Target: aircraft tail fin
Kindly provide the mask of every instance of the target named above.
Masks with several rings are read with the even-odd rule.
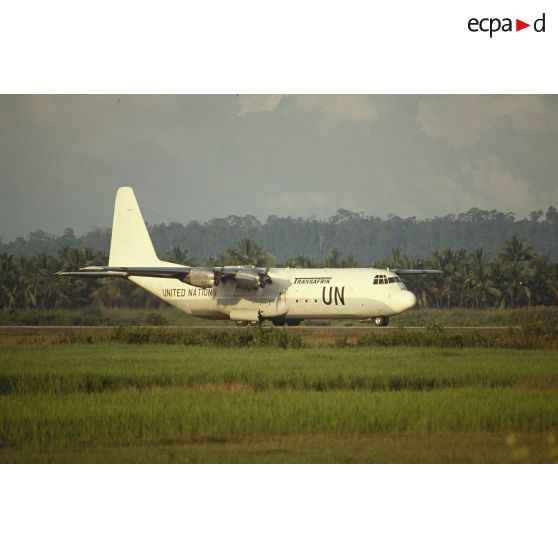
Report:
[[[109,266],[134,266],[159,265],[161,262],[157,256],[133,191],[132,187],[119,187],[116,196],[109,259]]]

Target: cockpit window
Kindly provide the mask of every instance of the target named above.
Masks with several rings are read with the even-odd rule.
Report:
[[[373,285],[379,284],[398,283],[402,283],[401,279],[397,276],[392,276],[388,277],[385,275],[375,275],[373,279]]]

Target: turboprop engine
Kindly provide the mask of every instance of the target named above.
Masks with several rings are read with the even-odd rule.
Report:
[[[238,288],[248,290],[256,290],[263,287],[272,282],[266,271],[265,272],[261,269],[230,267],[231,268],[224,267],[222,268],[191,268],[181,279],[183,282],[199,288],[210,288],[218,285],[222,282],[234,281]]]
[[[257,290],[261,285],[262,280],[258,271],[250,269],[245,269],[237,272],[235,276],[235,280],[238,287],[249,290]]]
[[[201,288],[210,288],[218,284],[218,281],[216,281],[215,272],[211,269],[198,269],[194,268],[184,277],[183,282],[184,282],[193,286]]]

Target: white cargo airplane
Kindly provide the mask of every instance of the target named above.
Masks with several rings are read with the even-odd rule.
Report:
[[[130,280],[166,302],[191,315],[211,319],[232,319],[239,325],[257,324],[270,319],[274,325],[298,325],[302,319],[372,319],[377,326],[387,326],[391,317],[415,306],[417,299],[405,286],[397,274],[442,273],[437,270],[396,270],[367,268],[333,269],[261,268],[248,266],[192,267],[162,261],[157,257],[131,186],[122,187],[117,190],[108,266],[85,267],[78,271],[58,272],[57,276],[71,276],[101,278],[124,278]]]

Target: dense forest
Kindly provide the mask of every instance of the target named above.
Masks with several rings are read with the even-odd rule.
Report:
[[[457,306],[475,308],[499,308],[538,305],[554,305],[558,303],[558,264],[546,256],[538,253],[522,239],[514,235],[501,244],[492,257],[483,247],[470,250],[450,248],[432,251],[426,258],[414,258],[395,248],[388,257],[380,258],[373,262],[360,262],[351,254],[331,248],[320,261],[304,254],[281,260],[249,238],[240,239],[235,248],[227,248],[215,257],[201,260],[189,257],[186,251],[176,246],[161,255],[166,260],[181,264],[203,265],[251,264],[263,266],[318,267],[353,267],[372,263],[378,267],[403,268],[435,268],[444,271],[441,276],[421,276],[405,278],[411,290],[416,293],[421,307],[448,308]],[[99,306],[114,307],[157,307],[164,304],[130,282],[122,280],[92,280],[52,277],[57,270],[74,270],[87,265],[105,265],[108,261],[106,252],[66,246],[54,256],[46,252],[25,257],[20,257],[6,253],[0,253],[0,308],[5,310],[30,309],[82,308]]]
[[[332,249],[347,254],[365,266],[383,258],[389,258],[394,250],[399,250],[412,259],[427,259],[433,252],[447,249],[472,251],[479,248],[492,257],[496,256],[504,242],[513,236],[523,239],[538,254],[558,262],[558,211],[552,206],[545,210],[532,211],[527,219],[517,219],[514,214],[491,210],[470,209],[467,213],[420,220],[414,217],[403,218],[392,215],[387,218],[372,217],[341,209],[333,216],[324,220],[271,216],[263,223],[252,216],[219,218],[203,223],[192,221],[185,225],[180,223],[158,224],[149,227],[157,253],[162,255],[177,246],[199,261],[215,257],[244,238],[249,238],[271,252],[278,263],[301,254],[322,262]],[[111,229],[96,229],[77,238],[72,229],[66,229],[61,236],[56,237],[39,230],[31,233],[27,239],[21,238],[0,244],[0,251],[18,257],[28,257],[42,253],[55,256],[64,248],[87,248],[95,252],[108,252]]]

